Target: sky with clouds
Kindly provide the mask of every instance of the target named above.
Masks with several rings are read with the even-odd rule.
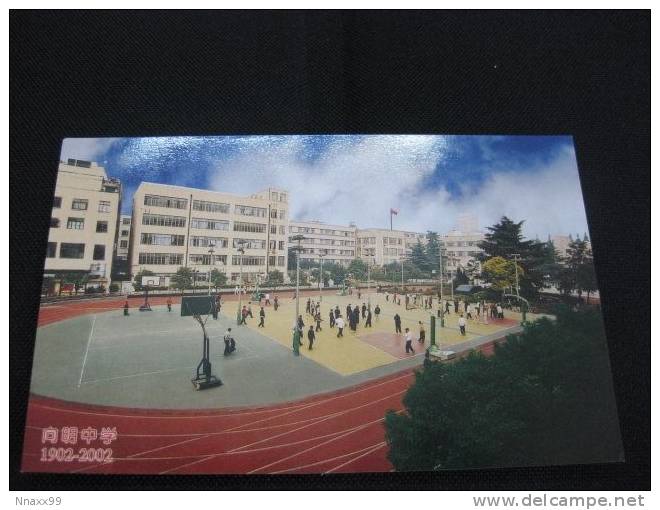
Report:
[[[545,239],[550,234],[582,234],[588,231],[572,138],[564,136],[320,135],[297,136],[150,137],[146,138],[77,138],[64,140],[61,157],[93,160],[104,166],[110,176],[121,179],[124,193],[123,213],[130,212],[132,194],[142,180],[246,194],[272,187],[287,189],[290,195],[290,217],[339,224],[354,222],[361,228],[377,227],[389,228],[389,209],[396,208],[400,213],[394,217],[394,227],[407,230],[447,232],[455,226],[458,214],[476,214],[481,228],[494,224],[505,214],[516,221],[525,220],[524,232],[527,237]]]

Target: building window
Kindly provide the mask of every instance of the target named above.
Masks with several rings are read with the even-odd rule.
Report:
[[[271,192],[271,200],[274,201],[278,201],[278,193],[276,192]]]
[[[218,230],[229,230],[229,222],[222,220],[216,220],[196,218],[192,218],[191,223],[191,228],[199,229]]]
[[[268,258],[268,262],[269,266],[275,266],[276,257],[274,256],[269,256]]]
[[[86,199],[73,199],[72,204],[72,209],[77,210],[87,210],[88,206],[88,200]]]
[[[281,235],[285,235],[286,233],[285,226],[279,226],[279,234]]]
[[[227,259],[227,255],[214,255],[212,260],[210,254],[190,254],[189,257],[189,261],[191,265],[213,265],[217,263],[226,265]]]
[[[98,208],[98,212],[105,213],[109,213],[110,211],[111,205],[110,201],[100,201],[99,204]]]
[[[197,200],[193,200],[193,210],[200,211],[210,212],[215,213],[222,213],[227,214],[230,210],[230,204]]]
[[[173,216],[150,214],[143,214],[142,220],[142,224],[145,225],[166,226],[171,227],[185,227],[186,223],[186,218],[178,216]]]
[[[55,196],[53,200],[53,208],[61,208],[62,198],[58,196]]]
[[[67,229],[73,229],[80,230],[84,229],[84,219],[82,218],[73,218],[69,217],[67,223]]]
[[[128,241],[126,240],[121,240],[120,243],[120,248],[128,248]]]
[[[266,217],[267,213],[267,209],[265,208],[253,207],[249,206],[237,205],[235,207],[235,213],[240,215],[247,216]]]
[[[60,258],[65,258],[80,259],[84,258],[85,244],[80,243],[61,243],[60,248]]]
[[[52,217],[51,216],[50,227],[53,228],[59,228],[60,224],[60,220],[58,218]]]
[[[271,225],[270,228],[270,233],[274,235],[277,233],[277,226],[275,225]]]
[[[261,266],[265,265],[265,256],[250,256],[244,255],[242,258],[242,265],[247,266]],[[232,265],[240,265],[241,261],[240,260],[241,256],[237,255],[232,255]]]
[[[233,248],[239,248],[239,242],[242,241],[244,249],[266,249],[266,240],[248,239],[242,239],[234,238],[232,244]]]
[[[93,260],[105,260],[105,245],[100,245],[96,244],[98,245],[94,245],[93,258]]]
[[[159,265],[182,265],[183,259],[183,254],[167,253],[139,253],[139,257],[138,264]]]
[[[129,230],[121,230],[121,236],[123,237],[127,237],[129,234]]]
[[[285,257],[283,256],[278,256],[277,259],[277,265],[280,266],[284,266],[285,264]]]
[[[144,200],[144,205],[147,206],[163,207],[168,208],[182,209],[186,209],[188,204],[187,199],[183,199],[163,196],[153,195],[145,195]]]
[[[277,211],[276,209],[272,209],[270,213],[270,217],[273,219],[277,219]]]
[[[146,245],[155,245],[178,246],[183,246],[184,244],[185,236],[180,234],[164,234],[146,233],[142,233],[141,238],[141,244]]]
[[[55,242],[48,242],[47,248],[47,252],[46,257],[48,258],[52,258],[56,257],[56,253],[57,243]]]
[[[125,225],[130,225],[131,223],[131,218],[123,218],[122,220],[122,224]]]
[[[228,244],[228,238],[213,237],[195,236],[191,236],[190,241],[190,245],[196,247],[208,247],[227,248]]]
[[[234,222],[234,226],[233,230],[242,232],[265,233],[266,231],[266,224],[261,224],[241,222]]]
[[[279,241],[278,244],[278,249],[280,250],[284,250],[285,248],[285,242],[283,241]]]
[[[108,231],[108,222],[106,221],[97,221],[96,226],[96,232],[99,233],[107,233]]]

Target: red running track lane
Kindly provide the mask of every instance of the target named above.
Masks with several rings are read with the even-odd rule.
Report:
[[[390,471],[392,467],[386,457],[383,420],[387,410],[403,411],[402,398],[414,378],[413,372],[409,370],[334,393],[319,395],[295,402],[254,409],[192,410],[171,411],[112,408],[70,403],[33,395],[29,403],[22,471],[153,474],[158,473],[314,473],[370,471]],[[76,445],[42,444],[42,429],[48,427],[60,428],[65,427],[91,428],[116,427],[118,437],[111,445],[114,461],[106,464],[56,461],[41,462],[41,448],[50,446],[79,448],[88,446],[79,439]],[[104,447],[98,438],[89,446]]]

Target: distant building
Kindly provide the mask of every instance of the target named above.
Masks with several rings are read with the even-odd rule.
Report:
[[[476,257],[484,251],[478,247],[479,242],[483,241],[485,237],[483,232],[465,232],[453,230],[448,233],[443,234],[440,238],[446,251],[447,259],[446,266],[448,270],[454,271],[459,268],[465,268],[471,260],[476,260]]]
[[[248,196],[170,185],[142,182],[133,197],[130,251],[130,271],[133,276],[143,268],[161,276],[170,276],[183,266],[194,270],[198,282],[207,281],[211,269],[217,269],[225,273],[232,284],[238,282],[242,264],[243,282],[254,282],[259,278],[265,278],[268,272],[275,270],[287,273],[288,192],[271,188]],[[244,255],[238,253],[243,240]]]
[[[296,242],[291,240],[291,236],[302,235],[306,238],[301,242],[302,248],[300,255],[300,261],[319,263],[319,257],[323,255],[324,264],[331,263],[347,266],[356,256],[356,226],[344,226],[329,224],[317,221],[289,221],[289,247],[295,246]]]
[[[116,255],[119,260],[128,260],[131,224],[131,215],[120,215],[120,221],[118,229]]]
[[[50,292],[59,292],[59,276],[63,273],[70,275],[78,274],[87,278],[89,286],[104,287],[107,291],[111,282],[111,274],[118,219],[121,200],[121,186],[119,181],[108,177],[104,168],[94,162],[72,159],[59,164],[52,211],[45,265],[46,279],[50,280]]]
[[[572,242],[572,237],[568,235],[551,235],[550,238],[557,252],[561,257],[565,257],[566,255],[569,244]]]
[[[357,240],[357,256],[363,260],[369,260],[374,264],[380,266],[392,263],[399,263],[404,260],[409,256],[413,246],[419,241],[424,245],[426,242],[426,235],[421,233],[406,231],[382,229],[371,228],[373,229],[358,229],[356,234]]]

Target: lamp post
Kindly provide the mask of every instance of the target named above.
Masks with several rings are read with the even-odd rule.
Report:
[[[211,288],[212,268],[214,264],[214,248],[212,244],[208,252],[210,256],[210,263],[211,269],[209,269],[208,280],[208,295],[210,296],[211,292]]]
[[[443,328],[445,324],[444,316],[445,314],[445,310],[442,305],[444,293],[443,295],[444,266],[443,260],[445,249],[440,247],[439,253],[440,275],[440,324]]]
[[[401,293],[405,292],[404,291],[404,260],[402,257],[401,262]]]
[[[193,294],[196,294],[196,276],[198,272],[197,268],[192,270],[193,282]]]
[[[242,321],[241,319],[242,299],[243,288],[242,279],[242,262],[245,251],[243,247],[246,241],[240,239],[235,242],[239,246],[238,250],[239,256],[239,296],[237,316],[237,324],[240,325]]]
[[[301,341],[302,332],[299,330],[297,321],[299,316],[299,298],[300,254],[302,250],[301,242],[306,238],[300,234],[291,237],[291,241],[297,241],[297,245],[291,249],[296,252],[296,310],[294,322],[293,346],[294,355],[299,356],[299,347],[302,342]]]
[[[514,258],[514,261],[515,274],[516,284],[516,294],[519,298],[520,297],[519,292],[519,282],[518,277],[517,262],[520,258],[520,254],[516,253],[510,255]]]
[[[319,253],[320,264],[319,283],[319,302],[322,302],[322,298],[323,278],[323,259],[325,255],[324,253]]]
[[[369,308],[370,308],[370,275],[371,261],[371,257],[367,258],[368,281],[367,295],[367,299]]]

